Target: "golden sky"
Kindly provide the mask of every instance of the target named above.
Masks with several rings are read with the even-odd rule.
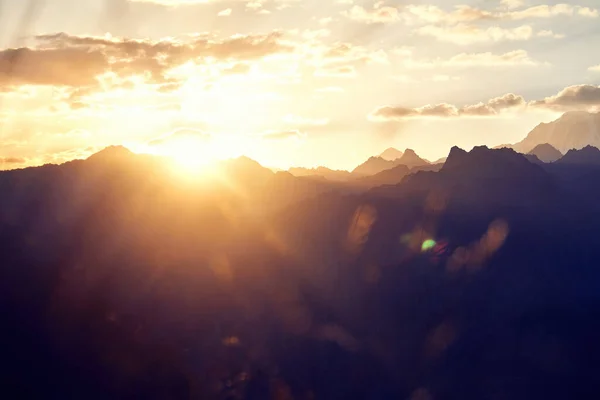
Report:
[[[498,1],[430,2],[351,0],[43,0],[0,1],[0,170],[84,157],[108,145],[123,144],[135,151],[211,159],[245,155],[271,167],[318,166],[349,169],[388,147],[411,148],[432,161],[445,155],[453,144],[467,149],[480,144],[493,145],[518,142],[539,122],[549,122],[567,110],[598,110],[600,99],[600,13],[594,0],[566,3],[507,0]]]

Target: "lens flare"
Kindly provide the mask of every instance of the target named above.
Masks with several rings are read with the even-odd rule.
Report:
[[[436,244],[436,241],[432,239],[427,239],[422,243],[421,250],[422,252],[426,252],[434,248]]]

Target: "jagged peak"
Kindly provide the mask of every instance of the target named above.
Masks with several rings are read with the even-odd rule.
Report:
[[[572,149],[567,152],[564,157],[559,160],[564,162],[568,161],[569,162],[577,160],[588,160],[591,156],[595,161],[596,159],[600,160],[600,149],[590,145],[588,145],[580,149]]]
[[[548,143],[543,143],[536,145],[530,152],[530,153],[535,151],[536,150],[553,150],[559,152],[555,147]]]
[[[498,167],[501,162],[505,166],[509,164],[525,165],[530,163],[523,155],[518,153],[514,150],[509,148],[491,149],[486,146],[475,146],[472,150],[468,152],[454,145],[451,150],[442,170],[445,171],[465,168],[473,170]]]
[[[534,155],[541,161],[546,163],[555,161],[561,158],[563,155],[560,151],[553,146],[547,143],[543,143],[535,146],[532,150],[527,153],[527,155]]]
[[[378,156],[384,159],[392,161],[401,157],[402,157],[403,153],[403,152],[393,147],[389,147]]]
[[[121,145],[113,145],[107,147],[92,155],[87,160],[106,160],[118,158],[119,159],[131,156],[135,154],[125,147]]]
[[[461,157],[468,153],[467,152],[467,151],[457,146],[453,146],[450,150],[450,151],[447,157],[447,162],[452,160],[458,157]]]

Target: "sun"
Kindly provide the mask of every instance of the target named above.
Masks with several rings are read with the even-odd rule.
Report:
[[[177,140],[164,145],[159,149],[160,154],[172,160],[172,164],[176,173],[184,178],[201,179],[208,178],[215,174],[218,162],[227,157],[218,151],[214,143],[208,142],[201,142],[194,140]]]
[[[191,173],[205,169],[212,164],[216,163],[220,158],[212,148],[213,146],[208,143],[196,143],[193,141],[178,141],[167,146],[162,151],[163,155],[171,158],[181,168]]]
[[[126,144],[128,148],[137,153],[153,155],[167,160],[170,167],[175,174],[188,180],[197,181],[209,181],[222,178],[221,168],[223,165],[222,161],[238,158],[242,156],[253,158],[252,154],[258,154],[260,141],[258,141],[250,135],[236,134],[207,134],[198,130],[183,128],[157,138],[143,144],[133,143]]]
[[[197,178],[211,177],[218,174],[218,166],[221,161],[238,157],[249,154],[249,147],[247,142],[241,137],[230,135],[200,135],[196,133],[178,132],[157,141],[147,148],[145,152],[170,159],[174,168],[177,173],[186,177]]]

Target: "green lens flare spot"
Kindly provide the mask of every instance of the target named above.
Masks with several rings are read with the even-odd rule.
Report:
[[[424,252],[431,250],[436,244],[436,241],[432,239],[426,239],[422,244],[422,248],[421,246],[422,252]]]

